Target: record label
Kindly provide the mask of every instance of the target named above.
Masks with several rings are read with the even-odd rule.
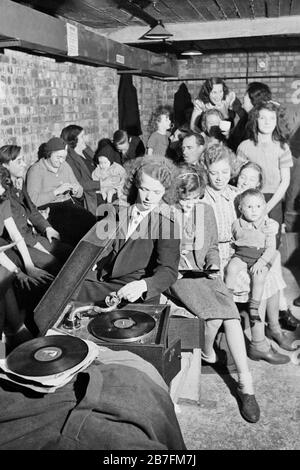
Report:
[[[115,321],[114,322],[114,326],[117,328],[132,328],[135,324],[134,320],[131,319],[133,318],[125,318],[127,319],[121,318],[123,319],[118,319]]]
[[[88,353],[88,345],[79,338],[65,335],[52,335],[31,340],[20,345],[9,354],[6,360],[7,366],[11,371],[21,375],[35,377],[51,375],[63,372],[77,365],[84,360]]]
[[[46,347],[41,348],[34,353],[34,357],[37,361],[44,362],[49,362],[55,360],[60,357],[63,353],[62,349],[54,346],[52,348]]]
[[[121,310],[117,311],[113,311],[101,314],[93,319],[88,326],[90,333],[97,338],[110,342],[134,342],[145,338],[151,333],[155,326],[155,321],[153,317],[148,314],[138,311]]]

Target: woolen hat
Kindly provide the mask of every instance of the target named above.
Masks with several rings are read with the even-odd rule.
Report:
[[[60,138],[56,137],[52,137],[45,145],[45,150],[50,153],[55,151],[64,150],[65,150],[66,146],[66,144],[64,140]]]

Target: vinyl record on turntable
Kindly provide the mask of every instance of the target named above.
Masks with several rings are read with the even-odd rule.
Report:
[[[6,361],[8,367],[12,372],[26,376],[38,377],[56,374],[72,368],[84,360],[88,353],[88,345],[79,338],[65,335],[53,335],[34,339],[20,345],[9,354]]]
[[[146,338],[155,327],[155,319],[148,314],[138,311],[121,310],[117,311],[113,311],[101,314],[93,319],[88,326],[90,333],[99,339],[110,342],[134,342]]]

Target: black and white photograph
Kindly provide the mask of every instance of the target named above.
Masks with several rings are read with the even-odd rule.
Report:
[[[172,465],[199,469],[206,451],[300,451],[300,0],[0,0],[0,446],[1,456],[21,465],[40,459],[41,463],[55,464],[60,459],[73,464],[131,468]]]

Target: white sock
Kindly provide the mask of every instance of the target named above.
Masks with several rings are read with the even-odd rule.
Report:
[[[243,372],[237,374],[238,378],[238,386],[240,390],[244,393],[251,395],[255,395],[254,394],[253,382],[251,372]]]
[[[207,355],[202,351],[201,350],[201,355],[202,359],[209,363],[216,363],[217,361],[217,356],[214,350],[214,348],[211,353],[208,355]]]

